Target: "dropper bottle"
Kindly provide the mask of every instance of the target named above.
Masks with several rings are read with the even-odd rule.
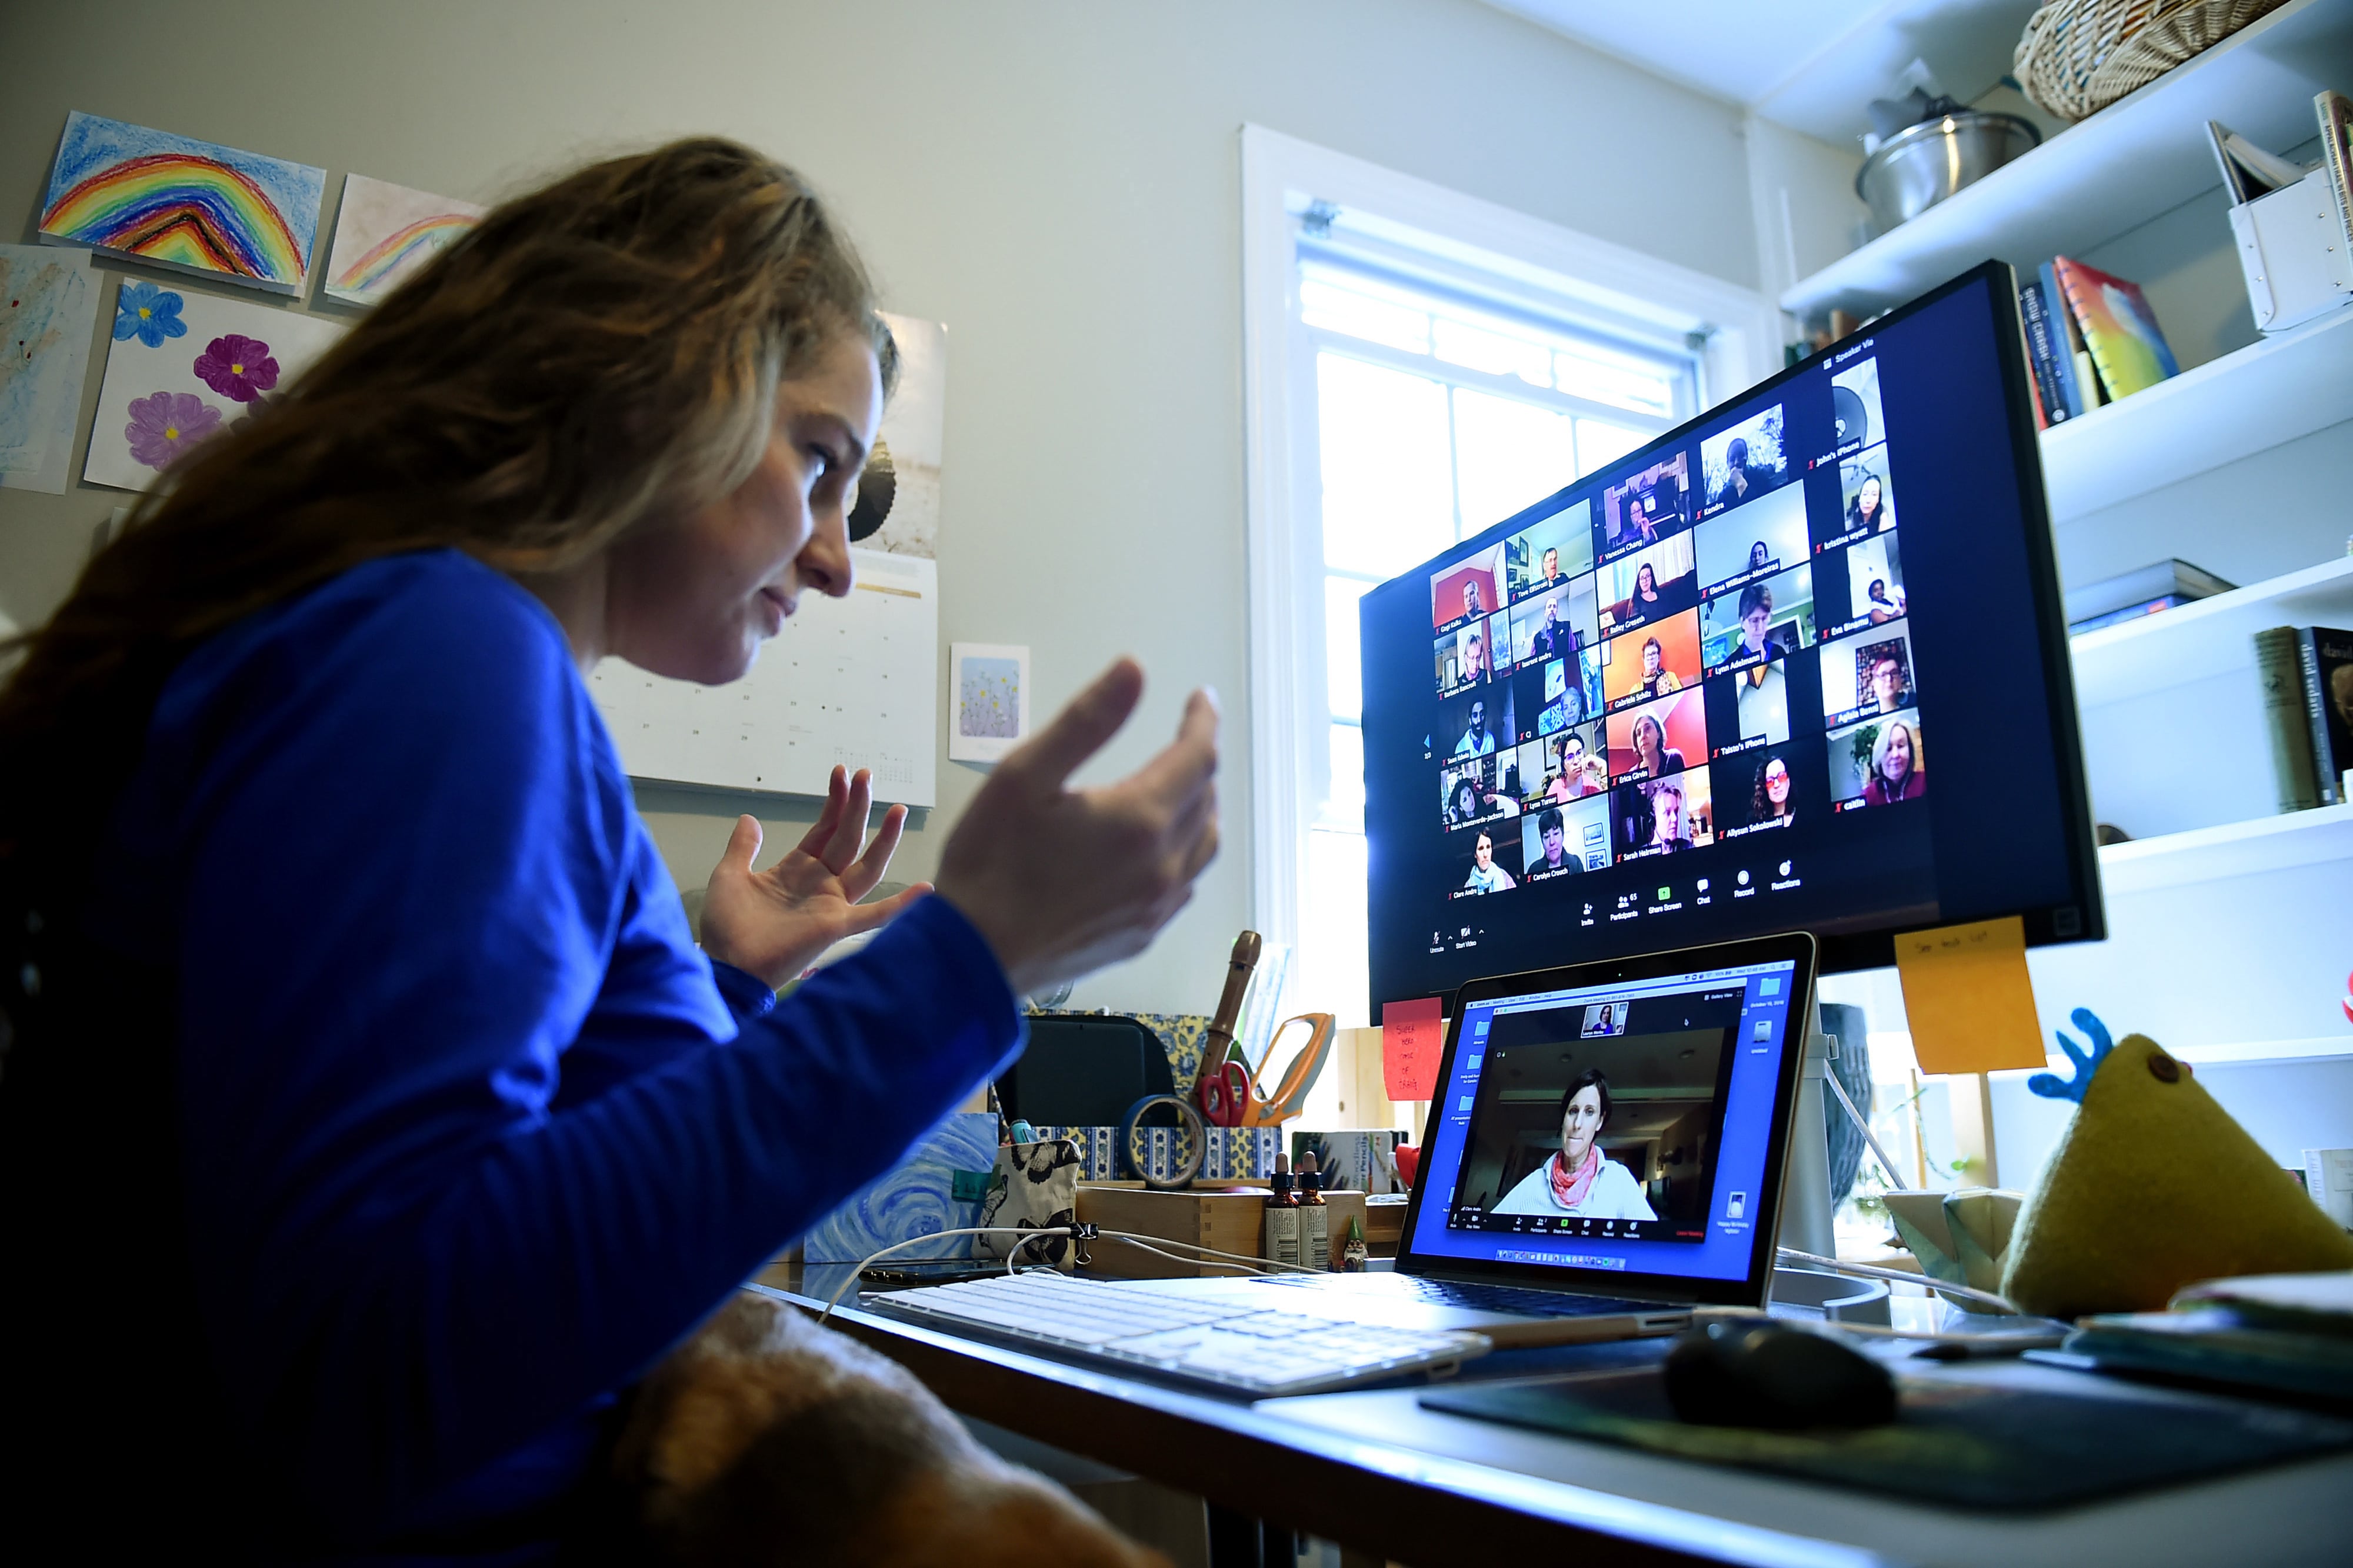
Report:
[[[1300,1263],[1309,1269],[1327,1272],[1330,1268],[1329,1206],[1322,1193],[1323,1181],[1318,1156],[1311,1151],[1301,1155],[1298,1183],[1300,1211]]]
[[[1275,1263],[1295,1266],[1300,1265],[1301,1211],[1287,1155],[1278,1153],[1268,1196],[1265,1202],[1262,1257]]]

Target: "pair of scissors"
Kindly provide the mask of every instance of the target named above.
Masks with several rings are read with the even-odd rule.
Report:
[[[1210,1126],[1231,1128],[1244,1125],[1251,1106],[1251,1077],[1246,1064],[1231,1056],[1235,1030],[1247,988],[1261,953],[1262,941],[1256,931],[1245,931],[1239,935],[1231,952],[1224,990],[1204,1041],[1202,1060],[1195,1088],[1195,1097],[1204,1121]]]

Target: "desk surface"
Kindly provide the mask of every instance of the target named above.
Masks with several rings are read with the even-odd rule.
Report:
[[[1244,1403],[1069,1363],[862,1311],[836,1309],[834,1325],[910,1368],[954,1410],[1237,1510],[1418,1568],[1557,1561],[1567,1552],[1615,1564],[1725,1563],[1834,1568],[1879,1563],[2068,1568],[2113,1561],[2144,1568],[2310,1564],[2353,1553],[2353,1452],[2048,1513],[2004,1515],[1947,1510],[1514,1428],[1420,1408],[1414,1387]],[[1657,1355],[1657,1342],[1499,1354],[1476,1375],[1597,1370]],[[1977,1363],[1935,1372],[2028,1385],[2066,1384],[2079,1374],[2019,1363]],[[2103,1393],[2159,1401],[2182,1396],[2103,1382]]]

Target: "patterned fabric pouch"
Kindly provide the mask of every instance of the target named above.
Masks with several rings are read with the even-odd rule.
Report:
[[[1073,1225],[1082,1161],[1078,1146],[1069,1138],[1055,1138],[1034,1142],[1000,1144],[987,1191],[976,1223],[981,1226],[1013,1226],[1024,1231]],[[1069,1237],[1056,1237],[1032,1242],[1015,1236],[983,1234],[973,1238],[978,1254],[1001,1260],[1019,1248],[1019,1263],[1047,1263],[1067,1273],[1074,1268],[1075,1250]]]

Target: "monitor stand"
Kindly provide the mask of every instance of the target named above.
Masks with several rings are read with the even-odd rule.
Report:
[[[1786,1163],[1776,1245],[1827,1257],[1835,1256],[1835,1237],[1827,1152],[1824,1078],[1838,1049],[1836,1037],[1823,1033],[1819,1005],[1810,1002],[1805,1045]]]

